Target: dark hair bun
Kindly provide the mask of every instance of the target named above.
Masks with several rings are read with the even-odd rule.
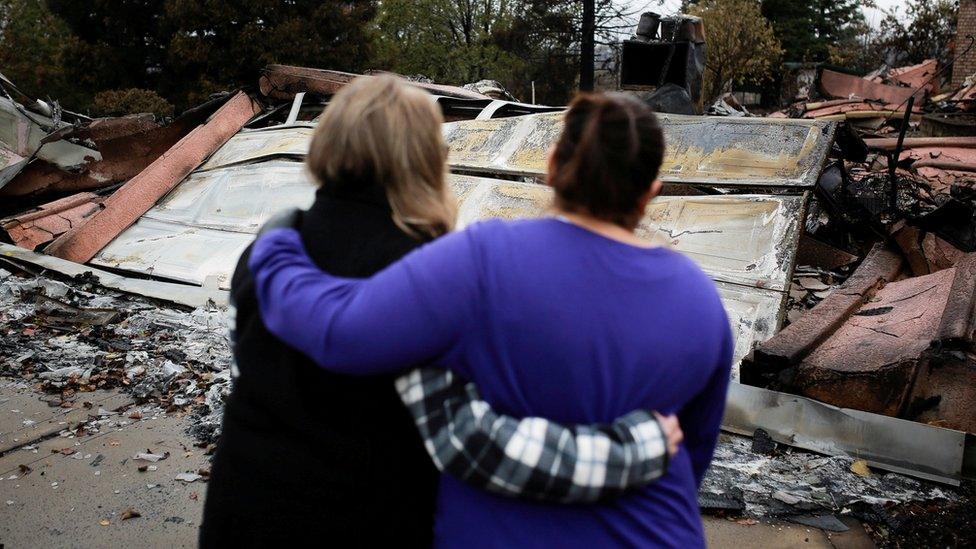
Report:
[[[663,133],[652,110],[638,98],[618,93],[604,94],[578,94],[565,116],[565,126],[556,144],[553,169],[548,181],[555,191],[559,206],[569,211],[578,211],[625,226],[632,226],[640,197],[646,193],[657,176],[663,159],[664,149]]]

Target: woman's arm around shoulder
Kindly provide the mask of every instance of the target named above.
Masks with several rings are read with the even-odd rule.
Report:
[[[670,456],[676,452],[683,435],[674,416],[666,418],[645,410],[637,410],[618,418],[609,425],[564,425],[539,417],[514,418],[497,412],[482,399],[474,384],[465,382],[446,369],[427,367],[417,369],[397,379],[396,386],[401,398],[411,413],[433,461],[439,470],[476,487],[507,496],[565,503],[576,503],[606,500],[650,483],[664,475]]]
[[[469,231],[453,233],[420,248],[368,279],[348,279],[329,275],[318,268],[307,255],[296,230],[275,228],[257,239],[247,263],[254,276],[256,291],[263,321],[272,333],[311,358],[322,367],[339,373],[367,375],[399,370],[414,364],[428,362],[456,349],[476,318],[480,303],[480,261],[474,235]]]

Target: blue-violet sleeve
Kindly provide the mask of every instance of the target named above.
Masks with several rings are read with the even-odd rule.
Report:
[[[291,229],[275,229],[259,237],[254,246],[248,264],[255,278],[257,296],[263,321],[272,333],[328,370],[346,374],[369,375],[406,369],[417,364],[431,361],[459,348],[479,308],[479,275],[473,237],[466,231],[453,233],[420,248],[368,279],[350,279],[333,276],[320,270],[306,254],[298,233]]]

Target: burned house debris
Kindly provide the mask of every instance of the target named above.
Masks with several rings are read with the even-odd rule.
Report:
[[[716,282],[734,329],[736,367],[724,424],[727,431],[700,496],[703,508],[813,520],[848,512],[879,514],[888,503],[957,498],[952,488],[976,475],[976,133],[976,125],[956,122],[976,117],[976,73],[951,90],[942,87],[943,68],[934,60],[857,76],[822,67],[792,107],[766,116],[752,116],[732,99],[723,99],[699,117],[705,33],[699,18],[648,16],[623,47],[622,87],[653,102],[677,90],[694,109],[660,115],[668,146],[661,177],[667,186],[639,224],[640,236],[688,254]],[[262,224],[280,209],[309,206],[315,191],[302,165],[317,118],[331,95],[358,75],[329,70],[270,65],[254,88],[223,94],[167,123],[145,115],[92,120],[26,96],[0,77],[0,239],[0,373],[30,381],[63,402],[94,389],[123,388],[137,402],[198,416],[197,437],[208,444],[218,436],[222,399],[229,387],[229,352],[223,326],[229,281],[237,259]],[[457,87],[416,80],[445,113],[451,184],[459,204],[459,226],[492,217],[517,218],[545,215],[552,193],[544,184],[547,151],[561,131],[561,108],[519,103],[494,83]],[[747,437],[754,435],[775,450],[757,453]],[[869,467],[885,473],[869,478],[851,470]]]

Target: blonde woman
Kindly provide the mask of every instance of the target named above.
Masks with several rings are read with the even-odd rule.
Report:
[[[504,496],[567,502],[603,501],[663,475],[669,453],[676,452],[681,433],[673,416],[665,418],[637,410],[605,425],[564,427],[537,417],[517,419],[497,415],[475,390],[448,371],[434,367],[366,377],[327,372],[270,333],[260,318],[252,277],[247,265],[250,249],[241,258],[231,286],[237,321],[231,335],[237,375],[224,417],[223,432],[214,461],[201,534],[201,546],[277,546],[309,540],[330,546],[422,547],[430,545],[438,475],[434,466],[466,483]],[[441,137],[441,114],[429,95],[390,75],[358,79],[335,95],[316,128],[307,159],[308,170],[319,186],[312,208],[274,222],[296,230],[316,266],[346,277],[367,277],[419,246],[452,230],[456,210],[445,181],[446,150]],[[390,345],[383,333],[374,333],[369,345],[379,349]],[[396,317],[395,308],[383,313]]]

